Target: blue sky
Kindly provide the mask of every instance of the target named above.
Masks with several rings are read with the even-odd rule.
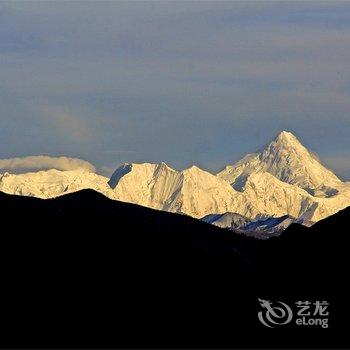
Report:
[[[350,2],[333,1],[256,1],[141,1],[42,1],[0,1],[0,158],[24,157],[32,155],[67,156],[85,159],[107,173],[124,162],[165,162],[179,170],[194,163],[213,172],[258,149],[282,130],[292,131],[328,165],[344,178],[350,178]]]

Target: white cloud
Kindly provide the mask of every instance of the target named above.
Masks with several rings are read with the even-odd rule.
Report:
[[[76,158],[60,157],[54,157],[46,156],[40,155],[42,156],[31,156],[18,158],[0,159],[0,168],[9,171],[13,171],[34,170],[55,169],[64,171],[69,170],[76,170],[80,169],[95,172],[95,167],[90,163],[86,161]]]

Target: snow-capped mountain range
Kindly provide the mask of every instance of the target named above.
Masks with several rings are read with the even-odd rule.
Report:
[[[174,170],[164,163],[156,164],[145,163],[141,164],[132,163],[123,165],[116,170],[110,179],[87,170],[60,171],[55,169],[21,174],[0,174],[0,191],[12,194],[48,198],[88,188],[101,192],[109,198],[137,204],[161,210],[186,214],[200,219],[211,214],[226,214],[226,222],[228,213],[237,214],[252,221],[274,217],[278,218],[286,216],[309,223],[318,221],[350,205],[350,183],[341,181],[333,172],[323,166],[315,155],[306,149],[292,133],[283,131],[276,138],[260,151],[246,156],[235,164],[226,166],[219,174],[212,174],[195,166],[181,171]],[[227,226],[232,227],[232,221]]]

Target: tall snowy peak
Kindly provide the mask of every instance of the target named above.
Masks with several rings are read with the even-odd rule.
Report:
[[[280,134],[263,149],[259,152],[247,156],[233,165],[227,167],[217,175],[230,182],[235,189],[242,191],[250,174],[264,172],[268,172],[283,182],[297,186],[305,190],[314,196],[321,197],[330,197],[338,193],[337,189],[342,183],[340,179],[331,171],[322,165],[316,156],[301,144],[299,140],[291,133],[283,130]]]

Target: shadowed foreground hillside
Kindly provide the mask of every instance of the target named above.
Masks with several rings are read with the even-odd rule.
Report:
[[[244,237],[188,217],[109,200],[96,192],[87,190],[50,200],[44,200],[0,194],[2,225],[0,240],[0,256],[2,269],[0,346],[5,347],[253,347],[343,347],[350,344],[347,335],[348,302],[347,269],[349,265],[348,234],[350,210],[345,210],[309,228],[293,225],[280,237],[264,241]],[[260,309],[257,298],[295,302],[299,300],[328,300],[330,304],[330,329],[286,327],[268,329],[258,322],[257,314]]]

